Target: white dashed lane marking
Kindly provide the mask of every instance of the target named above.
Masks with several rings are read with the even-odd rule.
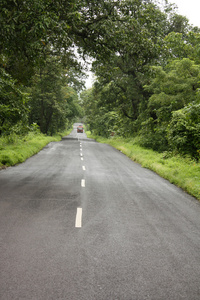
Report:
[[[75,227],[77,228],[81,228],[82,226],[82,208],[78,207],[77,210],[76,218],[75,223]]]
[[[77,210],[76,218],[75,223],[75,227],[77,228],[81,228],[82,226],[82,208],[78,207]],[[81,160],[83,161],[82,145],[80,141],[80,152]],[[81,182],[81,187],[85,187],[85,179],[82,179]],[[85,166],[82,166],[83,171],[87,170],[86,169]]]
[[[85,187],[85,179],[82,179],[81,182],[81,187]]]

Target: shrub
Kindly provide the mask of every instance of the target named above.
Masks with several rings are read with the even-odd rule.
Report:
[[[161,152],[169,150],[168,149],[168,142],[166,136],[166,124],[162,124],[155,126],[155,122],[154,122],[153,118],[149,118],[148,120],[142,123],[142,127],[140,131],[140,137],[138,141],[138,142],[140,146],[153,149],[155,151]]]
[[[180,110],[173,112],[172,119],[168,126],[167,135],[168,141],[173,151],[176,151],[182,154],[191,156],[196,159],[199,159],[200,141],[200,104],[195,104],[193,103]]]

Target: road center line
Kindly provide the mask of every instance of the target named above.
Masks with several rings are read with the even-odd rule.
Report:
[[[85,166],[82,166],[82,168],[85,172],[86,169]]]
[[[75,227],[77,228],[81,228],[82,226],[82,208],[78,207],[77,210],[76,218],[75,223]]]
[[[85,179],[82,179],[81,182],[81,187],[85,187]]]
[[[82,162],[83,161],[83,157],[81,157]]]

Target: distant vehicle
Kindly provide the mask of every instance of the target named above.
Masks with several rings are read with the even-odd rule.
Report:
[[[77,126],[77,133],[83,133],[83,127],[84,126],[81,125]]]

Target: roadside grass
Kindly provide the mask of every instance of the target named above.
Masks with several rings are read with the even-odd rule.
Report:
[[[159,153],[152,150],[141,147],[138,145],[136,140],[132,139],[127,139],[115,137],[113,138],[108,138],[108,139],[96,136],[92,136],[91,132],[86,132],[88,137],[92,138],[101,143],[105,143],[110,145],[117,149],[134,161],[139,163],[142,167],[147,168],[155,172],[172,183],[181,188],[186,192],[200,200],[200,163],[187,157],[175,156],[169,153]]]
[[[49,143],[55,141],[60,141],[62,137],[63,136],[68,135],[72,129],[68,129],[63,132],[53,136],[47,136],[38,132],[29,132],[26,136],[20,137],[16,135],[14,135],[7,137],[1,137],[0,140],[0,169],[6,168],[6,167],[15,165],[23,162],[28,158],[39,152],[42,149]]]

